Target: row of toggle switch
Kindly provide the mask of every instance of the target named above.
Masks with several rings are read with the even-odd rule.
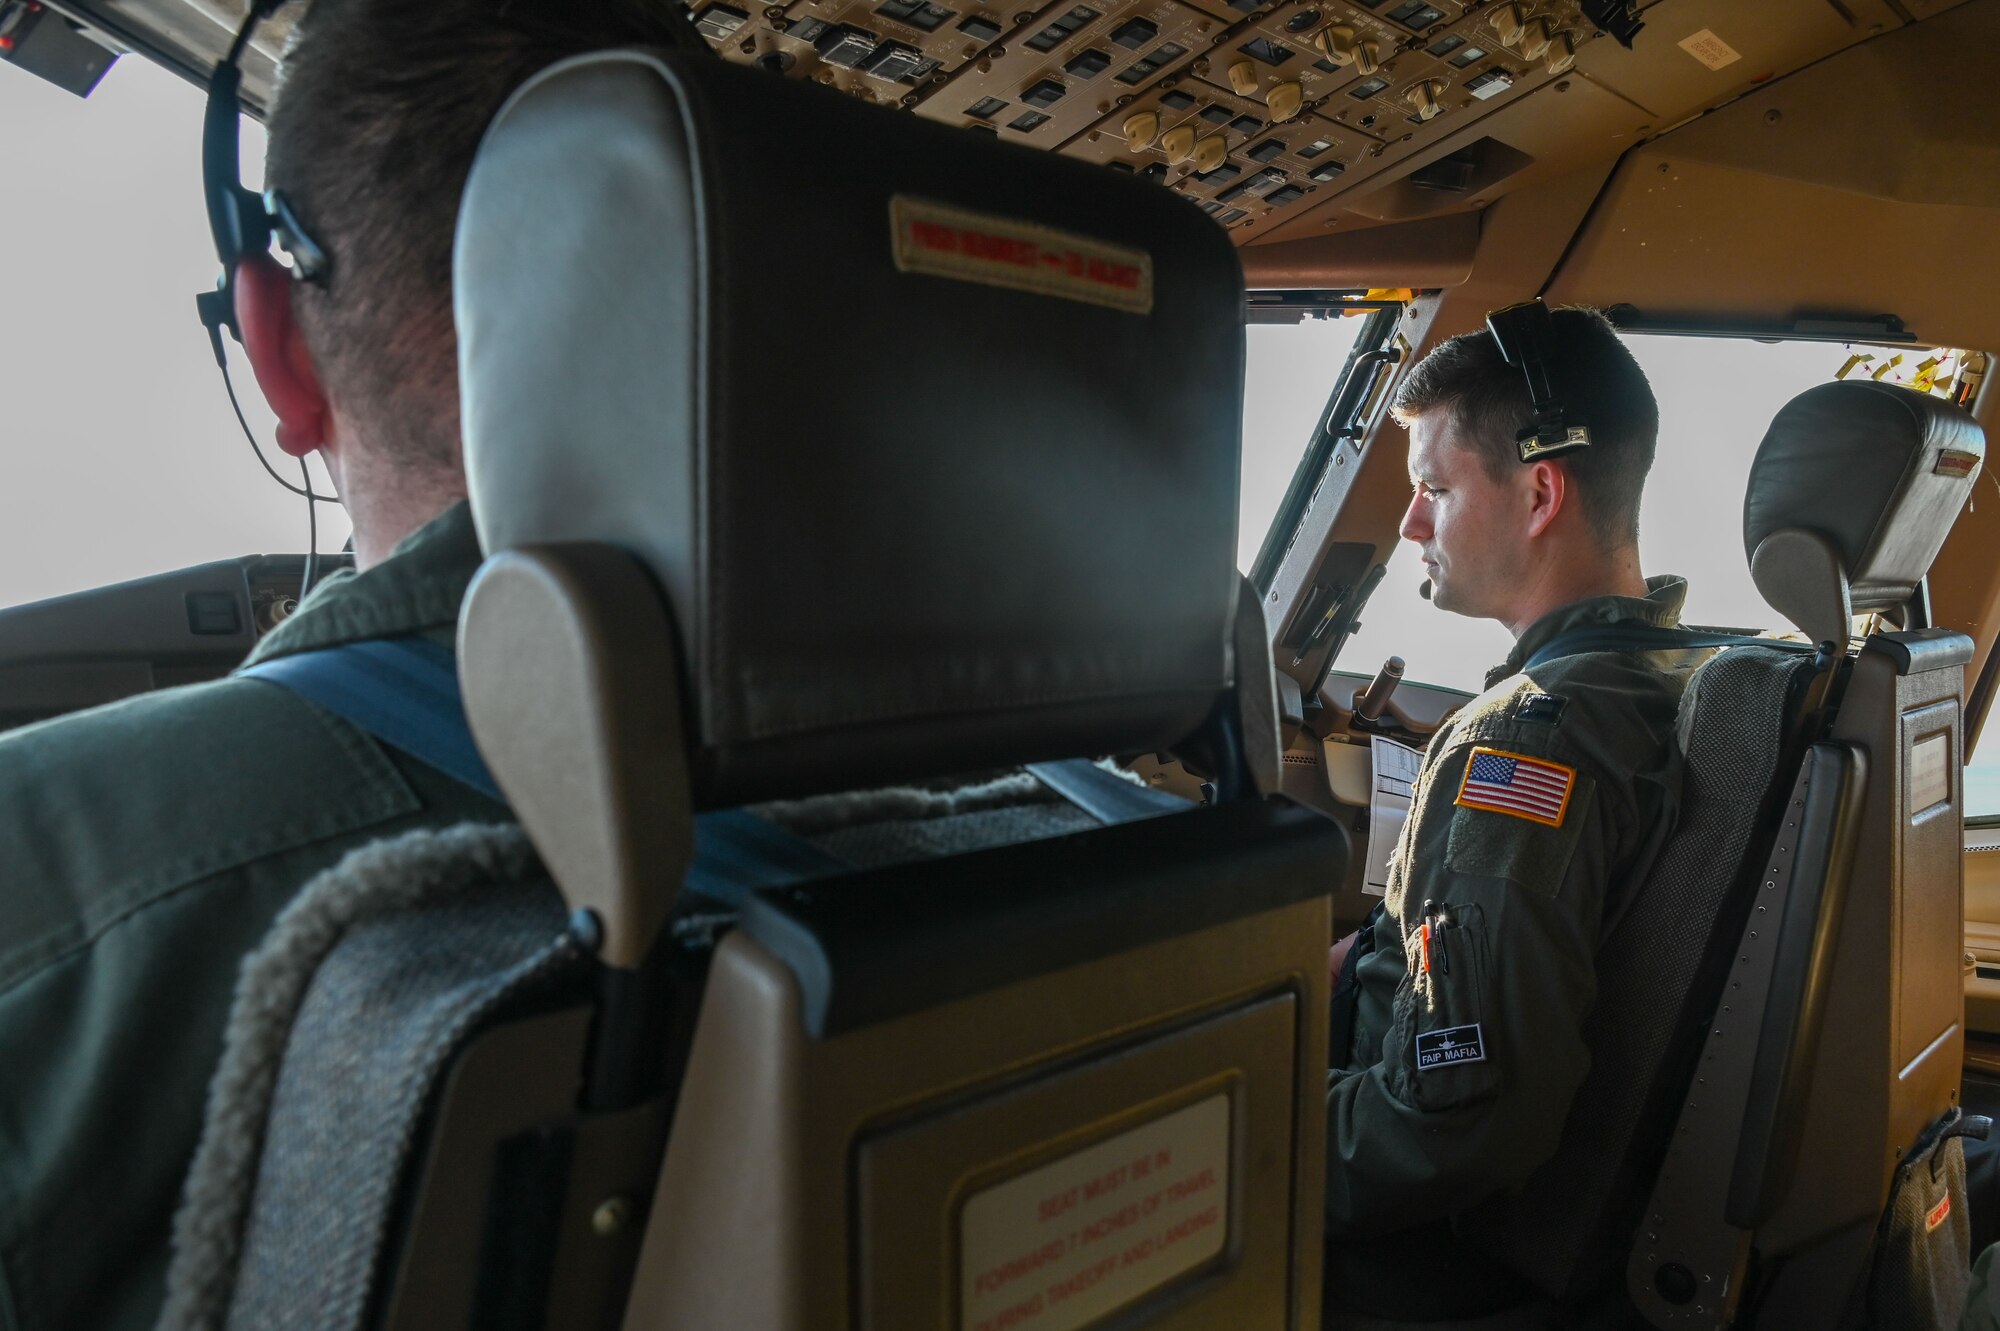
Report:
[[[1553,75],[1565,73],[1574,65],[1578,40],[1574,31],[1554,30],[1548,17],[1527,17],[1525,4],[1508,2],[1496,8],[1490,19],[1503,45],[1517,50],[1528,60],[1544,59],[1548,72]]]
[[[1204,173],[1218,169],[1226,159],[1227,145],[1223,135],[1214,133],[1200,138],[1194,125],[1184,124],[1162,133],[1158,113],[1151,111],[1142,111],[1129,116],[1121,127],[1129,150],[1138,153],[1158,144],[1169,165],[1178,165],[1192,160],[1197,171]]]

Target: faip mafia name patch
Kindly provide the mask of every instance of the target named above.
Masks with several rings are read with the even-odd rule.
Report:
[[[1439,1030],[1418,1033],[1416,1037],[1416,1066],[1419,1073],[1457,1064],[1485,1061],[1482,1027],[1478,1022]]]
[[[1560,828],[1576,781],[1576,768],[1549,760],[1485,747],[1475,747],[1455,804],[1461,807],[1490,811]]]

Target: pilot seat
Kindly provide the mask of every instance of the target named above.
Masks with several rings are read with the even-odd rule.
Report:
[[[1962,1136],[1986,1130],[1957,1111],[1961,1056],[1961,703],[1970,639],[1928,624],[1924,576],[1965,502],[1984,454],[1984,435],[1961,408],[1913,390],[1860,381],[1817,385],[1783,407],[1758,448],[1744,505],[1744,545],[1758,590],[1804,640],[1739,639],[1697,660],[1678,719],[1687,775],[1679,823],[1644,885],[1599,942],[1599,997],[1585,1029],[1592,1060],[1556,1153],[1517,1192],[1482,1204],[1458,1223],[1546,1295],[1548,1325],[1782,1328],[1954,1326],[1968,1271]],[[1655,630],[1618,650],[1663,650]]]
[[[1234,567],[1243,346],[1241,272],[1225,234],[1176,195],[1088,164],[1020,149],[693,53],[618,51],[567,61],[526,84],[489,129],[461,207],[455,279],[470,500],[487,558],[463,609],[457,665],[472,734],[522,827],[464,828],[371,847],[308,887],[248,970],[178,1230],[170,1326],[788,1328],[1314,1327],[1321,1256],[1329,886],[1343,878],[1344,831],[1279,797],[1274,680],[1261,607]],[[1172,751],[1209,783],[1196,807],[1076,759]],[[1019,764],[1076,796],[1073,805],[1021,794]],[[873,837],[819,835],[860,818],[888,826]]]

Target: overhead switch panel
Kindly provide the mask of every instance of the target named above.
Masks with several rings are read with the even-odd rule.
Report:
[[[818,82],[840,93],[1136,174],[1171,189],[1232,227],[1277,240],[1318,233],[1336,193],[1369,200],[1381,179],[1408,180],[1410,157],[1433,162],[1442,133],[1471,99],[1509,100],[1558,80],[1578,64],[1594,9],[1575,0],[1123,0],[1055,0],[1053,4],[1000,7],[995,0],[813,0],[810,5],[751,6],[747,0],[693,0],[693,22],[726,60]],[[1389,210],[1431,209],[1396,196]]]

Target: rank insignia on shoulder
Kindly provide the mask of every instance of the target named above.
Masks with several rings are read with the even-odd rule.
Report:
[[[1516,715],[1518,720],[1552,723],[1558,722],[1567,705],[1567,699],[1549,694],[1535,693],[1525,695],[1517,706]]]
[[[1576,768],[1548,760],[1479,746],[1473,750],[1455,805],[1504,814],[1560,828],[1576,781]]]

